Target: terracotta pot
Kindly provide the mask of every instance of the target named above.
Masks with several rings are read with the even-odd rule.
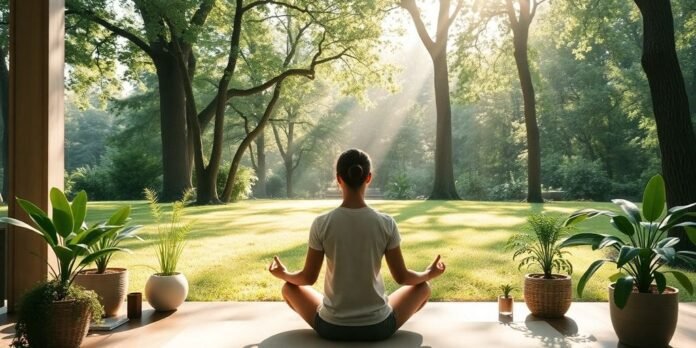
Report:
[[[146,282],[145,291],[145,295],[148,301],[153,308],[158,311],[169,311],[176,310],[186,299],[188,292],[188,284],[187,280],[183,274],[179,273],[170,276],[166,276],[155,274],[150,276]]]
[[[530,311],[534,316],[546,318],[556,318],[563,317],[568,310],[572,302],[572,281],[570,276],[557,274],[552,274],[553,279],[543,279],[543,274],[526,274],[524,284],[524,299]]]
[[[54,302],[49,305],[49,317],[47,327],[40,328],[27,326],[27,339],[32,347],[74,348],[80,347],[82,341],[87,334],[89,327],[90,320],[89,305],[85,303],[80,303],[71,300]]]
[[[99,297],[100,301],[104,307],[105,317],[110,317],[118,315],[120,309],[125,299],[128,288],[128,270],[123,268],[107,268],[104,274],[100,274],[94,269],[86,270],[79,273],[75,278],[75,284],[79,285],[89,290],[93,290]]]
[[[634,347],[667,347],[676,329],[678,314],[678,289],[669,287],[660,295],[653,285],[654,293],[638,293],[636,289],[630,296],[626,305],[623,309],[619,309],[614,302],[614,284],[608,286],[611,321],[620,342]]]
[[[502,296],[499,296],[498,299],[499,314],[508,316],[512,315],[513,311],[513,297],[511,296],[506,297]]]

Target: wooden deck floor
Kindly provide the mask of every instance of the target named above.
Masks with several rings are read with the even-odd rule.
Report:
[[[301,347],[305,348],[322,347],[398,347],[402,348],[477,347],[617,347],[618,343],[610,322],[607,303],[574,303],[565,319],[545,321],[532,317],[523,303],[515,303],[515,314],[513,320],[502,320],[497,316],[497,303],[429,303],[421,312],[417,314],[390,340],[376,344],[339,344],[325,341],[317,337],[309,327],[283,303],[275,302],[187,302],[178,311],[169,313],[157,313],[145,307],[142,319],[130,322],[111,332],[90,333],[83,343],[83,347],[229,347],[250,348]],[[696,303],[681,303],[678,328],[672,341],[672,347],[696,347]],[[0,346],[8,346],[13,333],[12,318],[5,315],[0,315]]]

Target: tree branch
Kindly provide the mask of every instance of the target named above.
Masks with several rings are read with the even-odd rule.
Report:
[[[415,25],[418,34],[422,42],[428,51],[431,52],[434,48],[435,43],[430,36],[423,22],[421,17],[420,12],[414,0],[401,0],[400,6],[408,11]]]
[[[463,7],[463,0],[458,0],[457,6],[456,7],[454,11],[449,18],[447,25],[447,28],[450,28],[453,23],[456,19],[460,12]]]
[[[108,21],[99,17],[91,11],[87,10],[82,11],[75,8],[67,7],[64,15],[77,15],[87,19],[122,37],[128,40],[142,50],[151,57],[153,57],[153,52],[148,43],[137,35],[129,31],[119,27]]]
[[[507,14],[511,23],[511,29],[512,27],[515,31],[517,27],[519,22],[518,21],[516,13],[513,5],[512,0],[506,0],[506,2]]]

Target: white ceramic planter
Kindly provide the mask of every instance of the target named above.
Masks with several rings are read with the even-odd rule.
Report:
[[[164,276],[156,274],[151,275],[146,282],[145,291],[145,296],[152,307],[157,311],[169,311],[176,310],[186,299],[188,292],[188,281],[182,273],[178,273],[170,276]]]

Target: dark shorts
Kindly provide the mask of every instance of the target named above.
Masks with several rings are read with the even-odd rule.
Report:
[[[375,324],[364,326],[348,326],[336,325],[325,321],[317,313],[315,317],[315,330],[319,336],[325,339],[335,341],[377,341],[384,340],[392,336],[397,330],[395,317],[393,311],[386,319],[381,322]]]

